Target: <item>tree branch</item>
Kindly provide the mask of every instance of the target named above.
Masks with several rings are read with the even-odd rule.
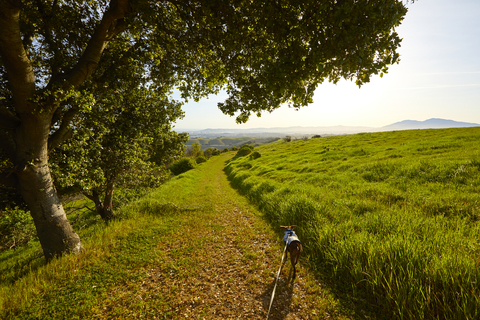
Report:
[[[110,40],[112,39],[126,28],[126,24],[124,18],[129,9],[129,0],[111,0],[109,9],[105,13],[102,20],[96,29],[89,42],[83,54],[76,65],[65,75],[65,79],[71,84],[76,87],[82,83],[94,72],[97,67],[103,52]]]
[[[79,111],[79,107],[73,107],[67,111],[64,115],[59,129],[53,134],[49,138],[48,144],[48,148],[49,152],[57,147],[66,140],[72,137],[73,132],[69,126],[71,122],[75,116]]]
[[[51,21],[51,15],[46,13],[45,7],[41,0],[36,0],[37,7],[40,14],[42,18],[43,26],[44,26],[42,34],[44,37],[46,42],[52,50],[56,47],[53,38],[52,34]],[[59,66],[57,62],[61,60],[57,58],[59,53],[58,50],[54,50],[54,55],[53,64],[56,64],[51,66],[52,74],[52,78],[56,78],[56,76],[59,72],[60,68],[60,64]],[[51,10],[55,10],[57,2],[56,0],[52,5]]]
[[[1,0],[0,3],[0,30],[0,52],[8,77],[12,94],[14,98],[18,113],[28,112],[27,108],[32,104],[25,103],[27,99],[33,96],[35,89],[35,78],[32,66],[24,48],[21,35],[19,18],[21,5],[21,1],[15,1]]]

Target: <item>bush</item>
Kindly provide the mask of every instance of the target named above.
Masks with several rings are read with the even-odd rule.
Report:
[[[200,156],[195,159],[197,165],[198,164],[208,161],[207,160],[204,156]]]
[[[257,151],[256,151],[252,153],[250,157],[252,159],[256,159],[261,157],[261,154]]]
[[[248,155],[248,154],[252,153],[254,147],[250,145],[243,145],[237,152],[236,156],[239,157]]]
[[[285,142],[289,142],[293,139],[292,138],[291,136],[285,136],[287,137],[283,138]]]
[[[14,209],[7,209],[3,211],[0,211],[0,251],[13,248],[22,245],[27,244],[30,240],[36,236],[36,232],[33,221],[28,211],[21,210],[17,207]]]
[[[171,165],[169,169],[174,175],[178,175],[185,172],[195,168],[196,164],[195,160],[191,158],[182,158]]]

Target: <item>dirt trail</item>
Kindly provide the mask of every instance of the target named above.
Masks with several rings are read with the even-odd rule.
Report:
[[[208,166],[204,166],[205,173],[199,189],[200,197],[210,209],[198,213],[182,215],[179,219],[176,234],[160,241],[159,247],[166,252],[165,259],[158,268],[151,270],[149,279],[143,289],[151,295],[168,293],[169,300],[164,317],[170,319],[266,319],[267,311],[282,253],[281,234],[269,226],[258,211],[231,187],[223,170],[227,156],[220,156],[209,160]],[[336,302],[320,283],[302,265],[300,261],[295,282],[290,281],[291,268],[289,260],[281,272],[271,313],[269,319],[313,319],[346,318],[334,313]]]

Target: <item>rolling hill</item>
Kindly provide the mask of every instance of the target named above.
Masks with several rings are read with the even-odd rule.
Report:
[[[480,126],[480,124],[474,123],[460,122],[452,120],[432,118],[424,121],[405,120],[381,127],[353,126],[321,126],[315,127],[311,126],[307,127],[300,126],[284,127],[260,128],[238,129],[225,129],[184,130],[183,131],[189,132],[191,138],[205,138],[212,139],[220,137],[254,137],[258,138],[275,137],[282,137],[289,135],[296,138],[317,135],[325,136],[332,135],[353,134],[363,132],[377,132],[399,130],[422,129],[444,129],[449,128],[472,127]]]

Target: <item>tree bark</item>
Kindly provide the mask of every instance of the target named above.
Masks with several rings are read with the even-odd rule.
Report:
[[[82,251],[82,247],[79,236],[75,233],[68,221],[62,205],[55,190],[48,165],[48,139],[54,107],[46,102],[35,104],[30,100],[34,97],[35,89],[35,77],[32,66],[23,46],[19,20],[21,3],[13,1],[1,1],[0,17],[0,52],[8,77],[10,89],[13,97],[16,115],[7,118],[8,124],[2,123],[3,128],[9,128],[12,141],[11,147],[6,148],[15,168],[8,177],[21,193],[30,210],[45,257],[48,260],[65,253]]]
[[[45,257],[48,260],[66,253],[79,253],[82,249],[80,238],[74,231],[67,219],[66,215],[53,183],[48,165],[48,155],[47,144],[51,115],[47,113],[38,114],[22,117],[22,123],[15,131],[15,141],[17,146],[16,155],[17,167],[16,173],[18,184],[18,188],[30,210]]]
[[[105,197],[103,203],[100,198],[100,194],[97,189],[92,189],[92,194],[84,193],[85,196],[94,202],[96,211],[101,217],[106,224],[114,218],[113,211],[112,203],[113,195],[113,190],[114,182],[107,182],[107,187],[105,193]]]
[[[114,182],[113,180],[109,180],[108,182],[107,180],[107,187],[105,192],[104,207],[104,216],[106,217],[101,217],[107,222],[114,218],[113,211],[113,196]]]

